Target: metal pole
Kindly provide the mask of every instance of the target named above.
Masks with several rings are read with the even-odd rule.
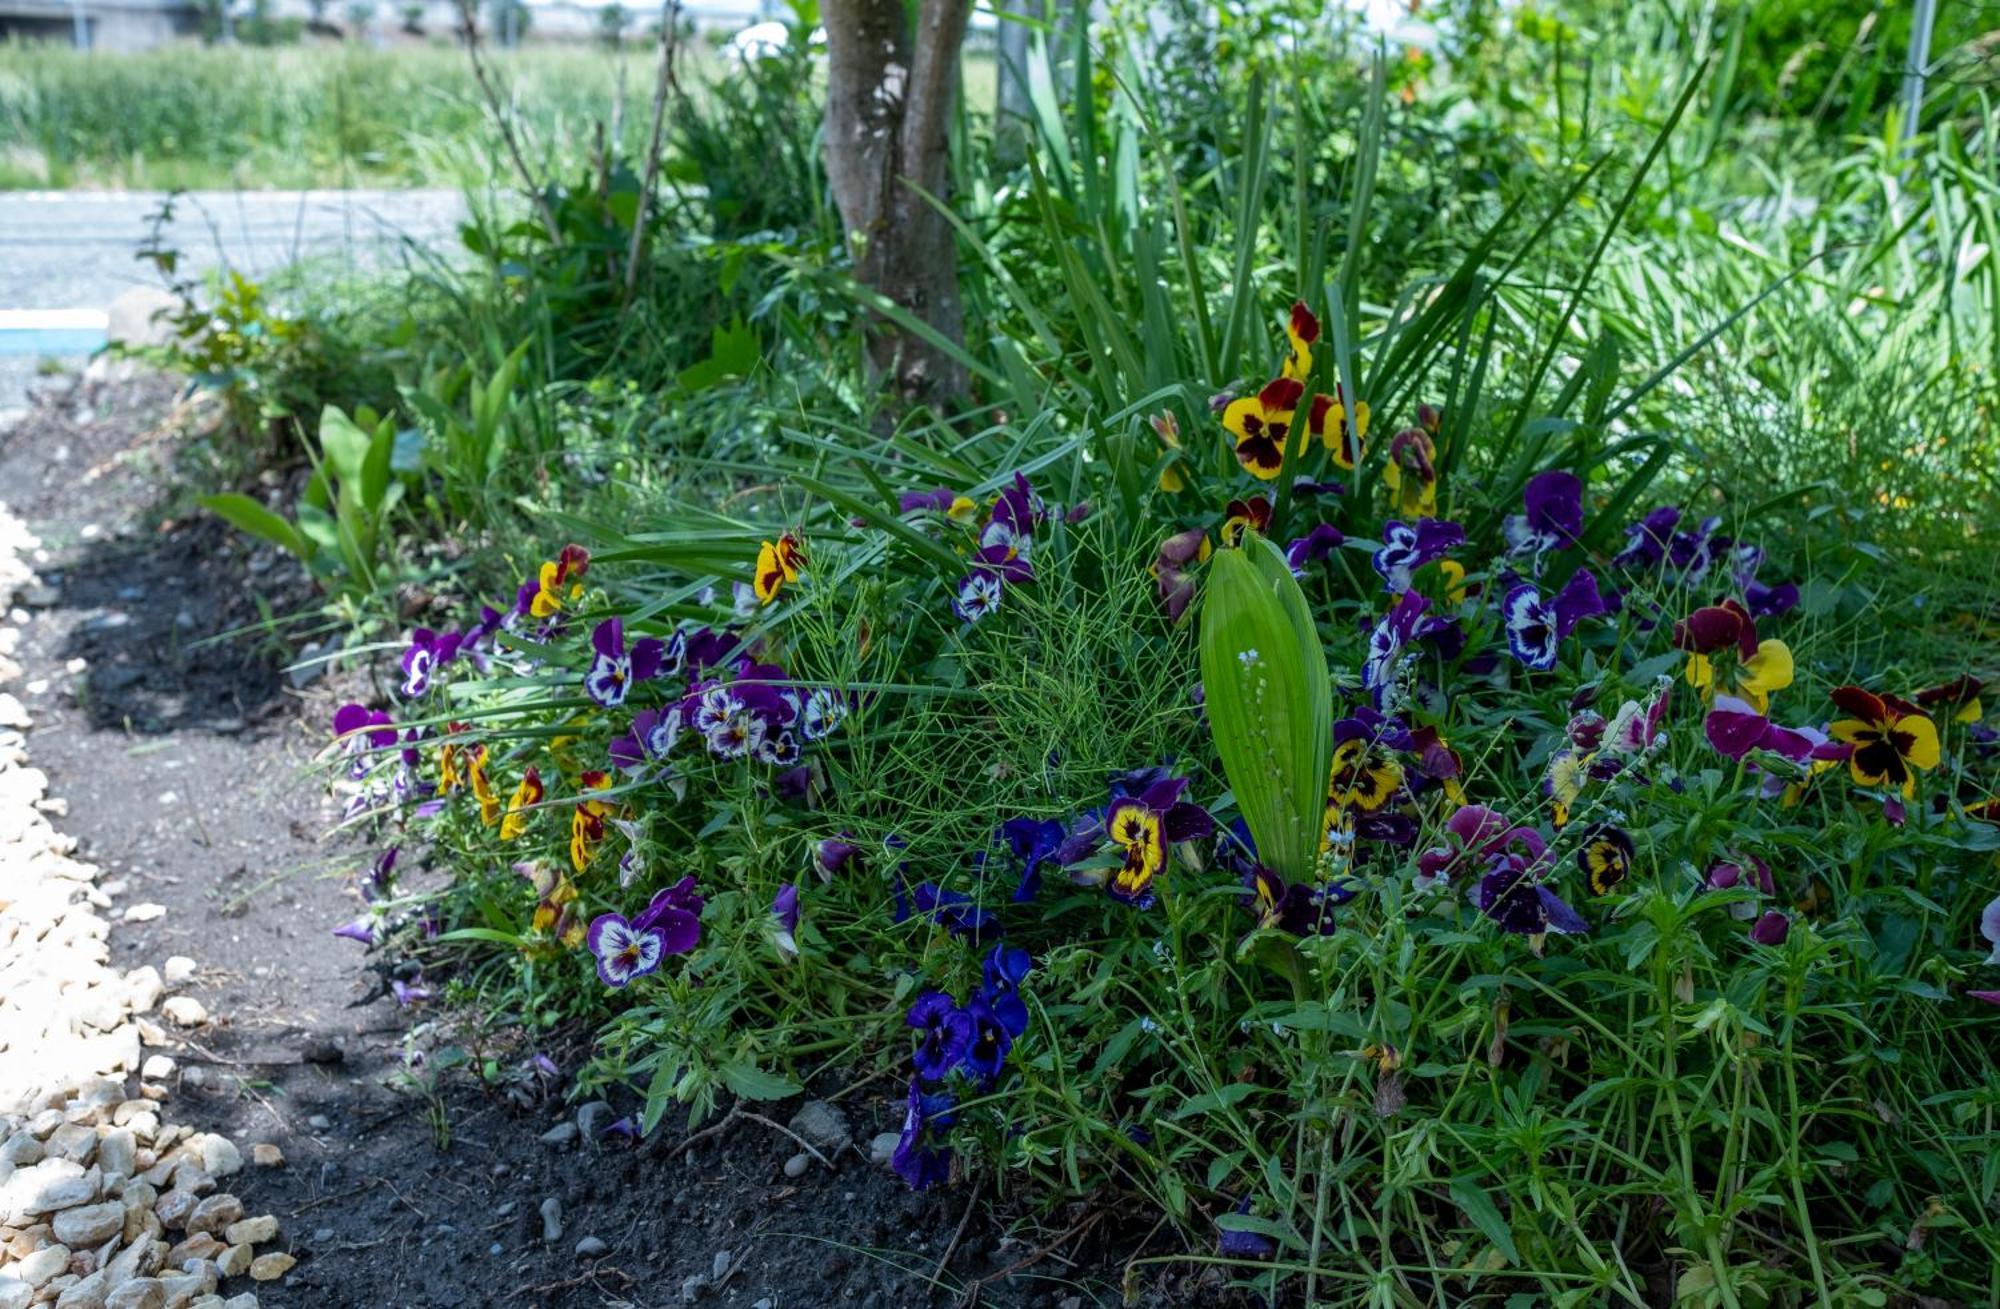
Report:
[[[1029,50],[1029,29],[1025,21],[1031,14],[1029,0],[1001,0],[996,6],[999,15],[996,44],[997,82],[995,129],[1000,156],[1006,162],[1015,162],[1023,157],[1028,116],[1031,110],[1026,81]]]
[[[1935,0],[1914,0],[1911,30],[1903,81],[1903,95],[1899,139],[1906,142],[1916,134],[1923,103],[1935,13]]]

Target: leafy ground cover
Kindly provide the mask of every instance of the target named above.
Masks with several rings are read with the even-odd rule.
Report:
[[[1039,44],[1025,157],[962,114],[953,164],[970,395],[950,413],[890,405],[870,378],[862,336],[897,311],[852,282],[821,176],[807,51],[770,60],[679,119],[655,225],[634,235],[641,179],[613,166],[549,183],[535,208],[480,206],[462,260],[412,280],[389,319],[321,320],[382,368],[368,394],[243,386],[287,369],[290,347],[262,335],[215,383],[311,457],[296,494],[212,497],[212,508],[307,560],[340,620],[397,662],[395,695],[343,707],[331,727],[348,822],[379,849],[343,933],[382,955],[405,999],[513,1033],[593,1032],[587,1087],[628,1088],[641,1107],[611,1129],[652,1139],[668,1113],[785,1098],[823,1077],[894,1077],[909,1090],[893,1167],[915,1189],[978,1188],[1020,1214],[1095,1195],[1262,1295],[1308,1303],[1991,1304],[2000,1264],[1994,1215],[1995,753],[1978,683],[1991,675],[1994,307],[1992,115],[1974,82],[1942,83],[1912,137],[1839,138],[1820,116],[1765,115],[1722,26],[1590,11],[1511,24],[1509,42],[1394,63],[1188,23],[1180,63],[1147,65],[1116,18],[1065,48]],[[399,879],[420,858],[447,881]]]

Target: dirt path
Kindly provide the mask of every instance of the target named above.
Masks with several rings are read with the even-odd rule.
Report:
[[[965,1188],[914,1196],[870,1152],[901,1120],[900,1096],[888,1080],[814,1088],[841,1102],[819,1165],[779,1123],[812,1137],[817,1108],[774,1104],[769,1124],[742,1118],[688,1146],[672,1122],[643,1144],[602,1130],[637,1107],[629,1100],[570,1105],[574,1051],[554,1079],[522,1073],[530,1049],[506,1046],[496,1087],[408,1063],[406,1039],[434,1016],[429,1005],[398,1008],[384,966],[329,928],[356,916],[355,875],[375,851],[324,836],[336,819],[310,766],[337,700],[371,691],[357,671],[299,685],[283,671],[283,645],[242,629],[309,609],[314,595],[300,572],[200,515],[163,519],[174,391],[158,382],[78,388],[0,437],[0,489],[43,539],[42,588],[20,652],[36,762],[69,805],[65,826],[126,901],[165,905],[157,921],[120,924],[114,946],[126,968],[180,954],[201,961],[191,991],[207,1020],[178,1036],[176,1103],[209,1129],[283,1151],[284,1167],[252,1170],[238,1188],[251,1213],[276,1213],[296,1268],[261,1294],[270,1309],[723,1305],[732,1309],[879,1308],[960,1303],[1057,1309],[1116,1304],[1135,1233],[1071,1207],[1012,1237],[998,1232]],[[1079,1265],[1060,1234],[1081,1228],[1115,1238]],[[1216,1303],[1163,1295],[1155,1272],[1143,1304]]]

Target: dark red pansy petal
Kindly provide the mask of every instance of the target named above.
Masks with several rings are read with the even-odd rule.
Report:
[[[1276,412],[1288,412],[1295,409],[1304,392],[1303,382],[1295,379],[1279,378],[1270,382],[1259,392],[1258,400],[1267,415]]]
[[[1837,707],[1854,717],[1872,723],[1880,723],[1887,719],[1886,706],[1880,697],[1857,686],[1848,685],[1837,688],[1830,692],[1830,698]]]

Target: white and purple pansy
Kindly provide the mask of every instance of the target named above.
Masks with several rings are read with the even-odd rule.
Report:
[[[1547,470],[1530,478],[1523,491],[1524,513],[1510,516],[1503,521],[1502,532],[1508,546],[1509,558],[1530,558],[1532,571],[1539,576],[1543,558],[1549,552],[1575,543],[1580,536],[1582,525],[1582,481],[1572,473],[1562,470]]]
[[[651,708],[639,711],[633,717],[630,729],[626,734],[613,740],[608,748],[613,765],[623,771],[638,771],[649,762],[657,762],[668,757],[677,743],[684,726],[683,708],[679,703],[661,708]]]
[[[633,683],[649,680],[662,672],[666,658],[666,642],[660,638],[648,637],[636,641],[628,651],[625,644],[622,618],[612,617],[597,624],[592,633],[593,661],[584,678],[585,689],[594,701],[607,708],[623,704]]]
[[[1415,590],[1405,590],[1370,632],[1367,655],[1362,670],[1362,687],[1372,691],[1378,707],[1394,677],[1396,667],[1411,644],[1426,636],[1441,633],[1452,625],[1449,620],[1427,615],[1429,599]]]
[[[1980,927],[1981,936],[1993,947],[1984,963],[1989,966],[2000,966],[2000,896],[1995,896],[1985,907],[1982,913]]]
[[[1392,520],[1384,525],[1383,546],[1373,555],[1373,567],[1384,579],[1384,592],[1400,594],[1409,591],[1415,573],[1424,566],[1442,560],[1450,550],[1465,543],[1465,531],[1459,523],[1441,519],[1420,519],[1414,525]]]
[[[800,919],[800,892],[796,883],[787,883],[780,887],[773,900],[772,913],[776,926],[773,941],[780,955],[788,961],[797,959],[799,952],[795,937]]]
[[[358,781],[368,770],[367,753],[386,750],[397,745],[399,737],[391,717],[386,711],[372,710],[358,703],[347,703],[337,709],[333,718],[333,727],[343,753],[356,759],[350,775]]]
[[[1525,667],[1537,671],[1547,671],[1555,666],[1559,644],[1584,619],[1608,612],[1593,575],[1588,569],[1578,569],[1552,601],[1546,600],[1535,586],[1525,582],[1511,589],[1503,602],[1503,617],[1510,651]]]
[[[955,614],[967,623],[978,623],[995,612],[1001,603],[1004,587],[1000,574],[986,567],[977,567],[970,572],[959,582],[952,607]]]
[[[437,665],[436,650],[437,634],[429,628],[419,628],[414,630],[401,658],[402,681],[399,688],[405,698],[414,699],[422,696],[430,689],[434,669]]]
[[[847,715],[847,701],[839,691],[823,687],[813,689],[805,695],[799,718],[800,731],[806,741],[814,742],[824,739],[837,729]]]
[[[592,919],[586,939],[588,948],[596,959],[598,975],[605,985],[621,989],[636,978],[656,971],[665,957],[665,934],[658,928],[641,929],[616,912],[607,912]]]

